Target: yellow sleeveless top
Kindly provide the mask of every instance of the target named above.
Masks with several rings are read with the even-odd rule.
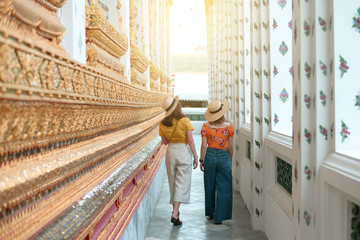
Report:
[[[186,132],[194,130],[193,126],[191,122],[187,117],[180,119],[178,125],[177,123],[176,129],[171,139],[170,143],[187,143],[187,141]],[[160,122],[159,131],[159,135],[162,136],[166,137],[168,139],[170,138],[172,133],[173,133],[175,126],[178,121],[178,120],[174,118],[173,121],[173,126],[169,127],[166,126],[161,123]]]

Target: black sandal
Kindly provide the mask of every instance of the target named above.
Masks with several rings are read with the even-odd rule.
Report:
[[[180,210],[178,213],[178,218],[175,218],[171,216],[171,222],[175,225],[181,225],[182,224],[182,220],[181,222],[179,218],[180,214]]]
[[[181,222],[179,218],[177,218],[177,219],[173,217],[171,217],[171,222],[175,225],[181,225],[182,224],[182,220]]]

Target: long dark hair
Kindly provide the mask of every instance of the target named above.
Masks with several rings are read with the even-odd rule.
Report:
[[[163,121],[162,120],[162,124],[168,127],[169,127],[173,126],[172,122],[174,118],[178,120],[182,119],[182,118],[186,117],[184,113],[183,114],[182,109],[179,101],[175,109],[169,116],[165,117]]]
[[[214,121],[208,123],[215,125],[216,124],[223,124],[221,123],[226,122],[226,120],[224,116],[223,116],[218,119]]]

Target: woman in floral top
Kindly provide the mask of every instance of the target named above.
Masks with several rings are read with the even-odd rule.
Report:
[[[205,201],[205,214],[209,220],[214,220],[214,224],[221,224],[223,220],[231,219],[232,213],[232,172],[231,167],[233,151],[233,140],[234,130],[231,124],[225,121],[224,114],[229,110],[229,103],[225,101],[214,100],[208,104],[208,108],[205,114],[205,118],[208,122],[204,124],[201,131],[202,139],[200,164],[200,168],[204,173]]]

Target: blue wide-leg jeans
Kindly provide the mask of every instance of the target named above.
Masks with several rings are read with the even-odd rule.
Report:
[[[214,218],[214,222],[220,222],[224,220],[231,219],[232,215],[232,176],[231,163],[229,151],[220,149],[207,148],[205,157],[204,162],[204,176],[205,198],[205,215]]]

